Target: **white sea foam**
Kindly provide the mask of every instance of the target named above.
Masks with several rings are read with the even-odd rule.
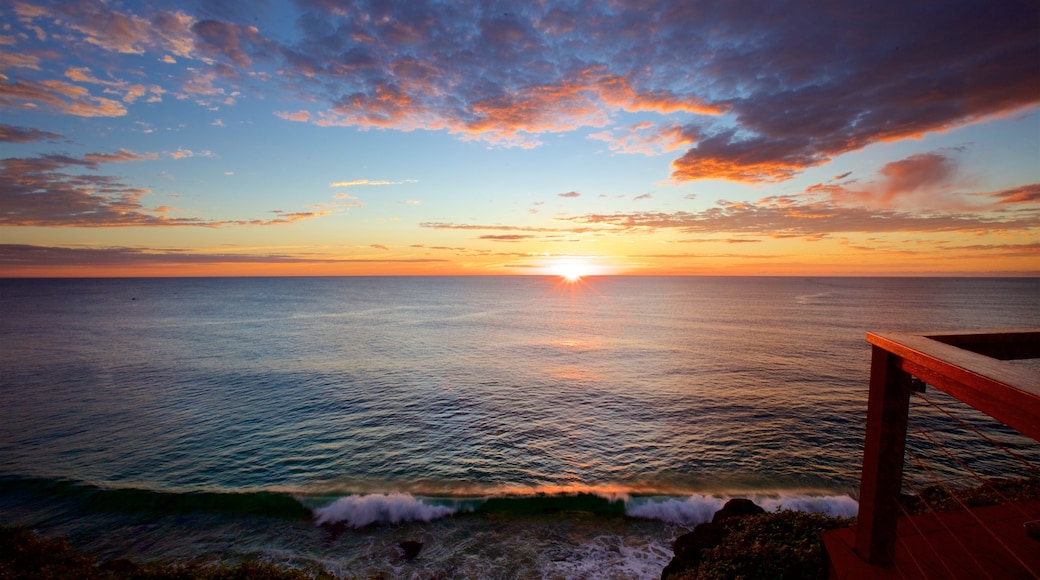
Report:
[[[777,496],[754,497],[750,498],[767,511],[774,511],[778,509],[788,509],[807,512],[822,513],[833,516],[851,517],[856,515],[858,510],[858,502],[848,495],[832,496],[817,496],[797,494],[781,494]]]
[[[333,524],[342,523],[355,528],[359,528],[375,523],[396,523],[414,521],[428,521],[455,513],[456,509],[452,507],[429,504],[408,494],[393,493],[387,494],[353,495],[340,498],[331,504],[314,510],[316,524]]]
[[[674,498],[663,499],[641,498],[631,500],[626,507],[626,514],[632,517],[661,520],[670,523],[685,525],[694,525],[711,520],[713,514],[725,504],[725,498],[715,496],[695,494],[684,499]]]
[[[673,555],[672,548],[665,543],[658,541],[648,541],[644,538],[625,538],[613,535],[596,537],[593,541],[576,546],[564,555],[550,551],[552,559],[543,562],[539,565],[542,578],[565,578],[582,579],[586,578],[607,579],[655,579],[660,577],[661,571],[668,563]]]
[[[626,514],[632,517],[661,520],[670,523],[687,526],[691,526],[710,521],[715,512],[723,506],[730,497],[694,494],[685,499],[675,498],[662,499],[658,498],[638,498],[630,501],[626,507]],[[848,517],[856,515],[858,503],[848,495],[815,495],[788,493],[776,494],[750,494],[740,497],[747,497],[768,512],[785,509]]]

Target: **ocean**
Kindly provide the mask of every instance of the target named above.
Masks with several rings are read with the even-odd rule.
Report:
[[[481,578],[657,578],[671,556],[670,541],[710,516],[728,497],[749,497],[766,506],[855,515],[870,356],[866,331],[928,331],[1040,326],[1040,278],[861,278],[589,277],[572,284],[551,276],[474,277],[75,279],[0,279],[0,521],[23,524],[106,558],[195,563],[258,559],[350,577]],[[424,543],[418,558],[406,559],[397,546],[406,539]]]

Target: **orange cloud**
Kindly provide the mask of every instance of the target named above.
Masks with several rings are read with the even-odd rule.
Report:
[[[896,232],[919,233],[937,232],[982,233],[998,231],[1023,233],[1036,232],[1039,215],[1034,211],[987,213],[983,211],[940,211],[932,210],[919,212],[838,204],[828,200],[820,200],[811,196],[779,196],[766,198],[757,202],[718,202],[716,206],[699,212],[640,212],[605,214],[589,214],[559,219],[589,226],[607,226],[624,230],[651,230],[672,229],[686,233],[718,234],[722,233],[763,236],[778,238],[792,237],[817,238],[838,233],[889,233]]]
[[[657,155],[675,150],[695,142],[695,138],[690,135],[679,126],[674,124],[668,124],[660,126],[650,122],[645,122],[637,124],[592,134],[588,138],[606,142],[612,152],[627,154]]]
[[[990,197],[999,199],[998,204],[1016,204],[1020,203],[1027,204],[1033,204],[1040,203],[1040,183],[1034,183],[989,194]]]
[[[17,108],[32,108],[42,105],[56,112],[85,117],[110,116],[123,116],[127,111],[121,102],[92,96],[87,89],[74,84],[53,80],[35,81],[21,80],[10,82],[0,74],[0,107]]]

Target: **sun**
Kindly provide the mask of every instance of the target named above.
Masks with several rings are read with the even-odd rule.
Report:
[[[559,276],[569,283],[575,283],[581,280],[585,276],[591,275],[592,269],[588,262],[581,260],[563,260],[553,265],[550,269],[553,273]]]

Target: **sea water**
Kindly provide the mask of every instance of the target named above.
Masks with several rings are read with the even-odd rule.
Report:
[[[55,535],[106,558],[199,562],[255,558],[352,577],[658,577],[677,535],[710,517],[729,496],[751,497],[765,506],[855,515],[869,367],[868,331],[938,331],[1040,326],[1040,279],[591,277],[571,284],[554,277],[414,277],[26,280],[0,280],[0,518]],[[404,539],[424,542],[419,557],[408,561],[397,547]]]

